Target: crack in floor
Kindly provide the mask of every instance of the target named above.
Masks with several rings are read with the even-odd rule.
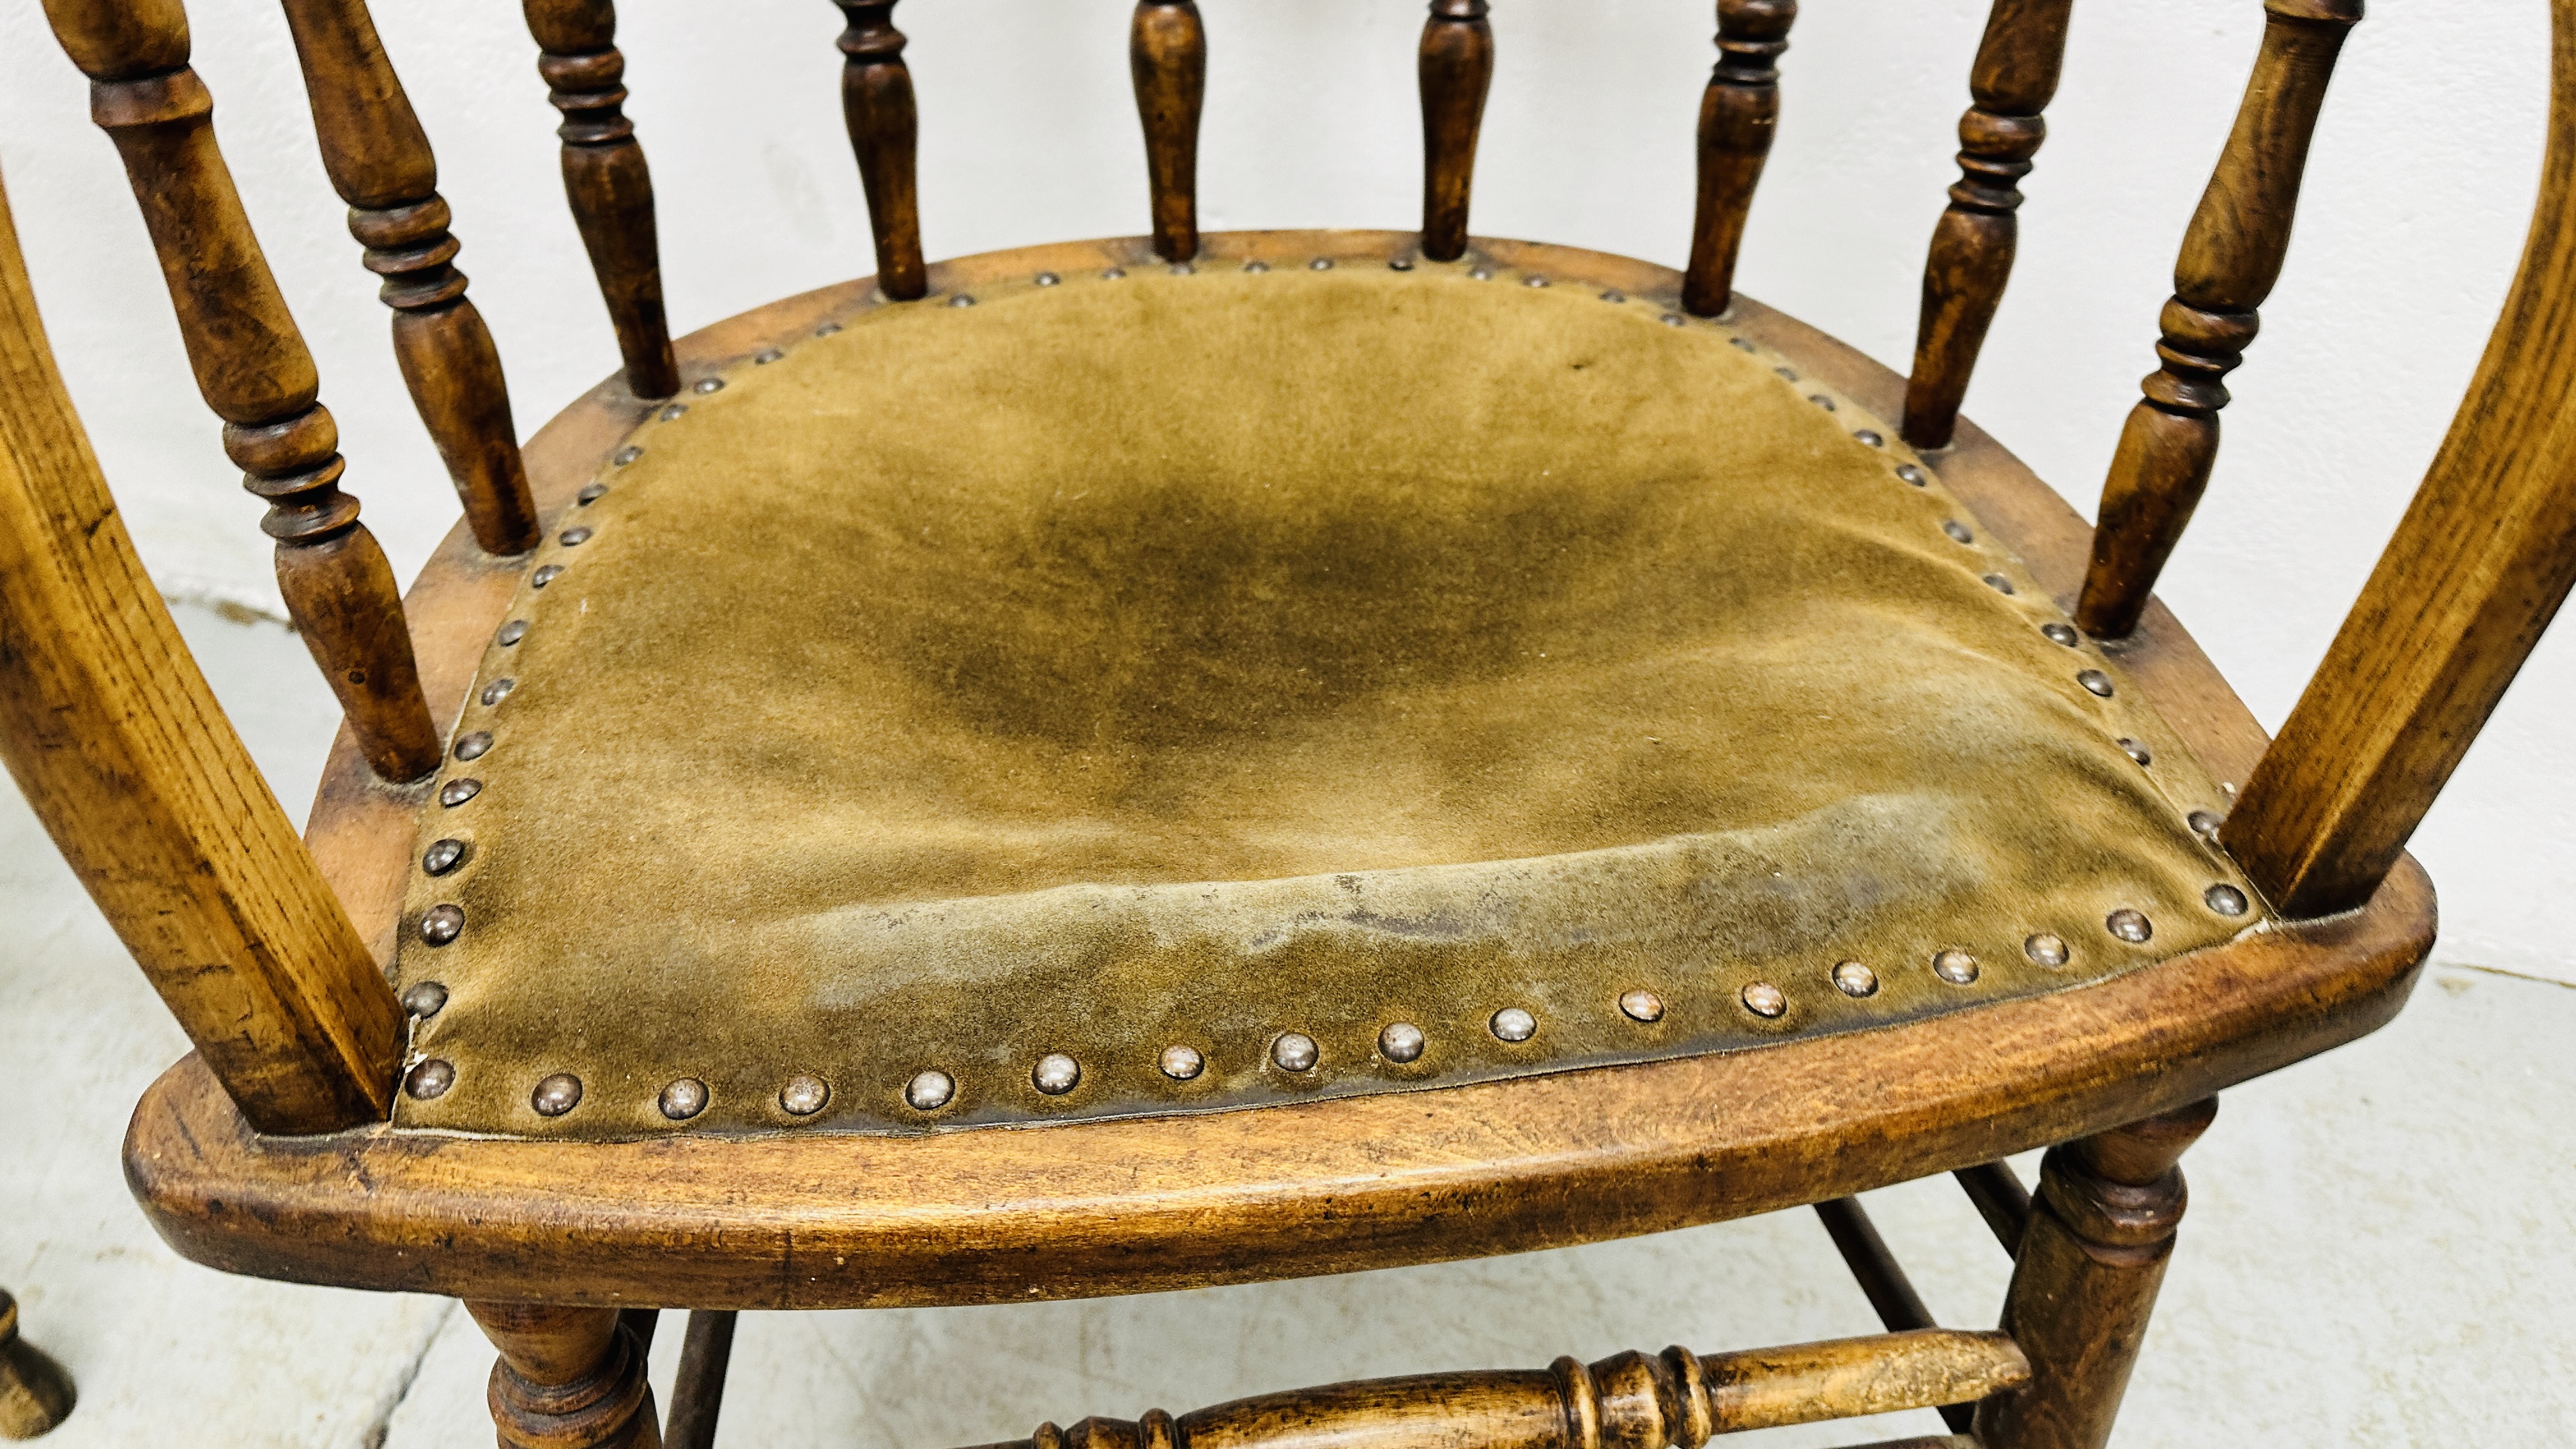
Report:
[[[2545,976],[2502,968],[2456,962],[2439,963],[2442,969],[2473,972],[2526,982],[2554,986],[2569,990],[2576,990],[2576,983]]]
[[[378,1413],[360,1440],[361,1449],[384,1449],[390,1430],[391,1420],[411,1393],[434,1346],[461,1304],[451,1299],[444,1306],[408,1362],[390,1399]]]

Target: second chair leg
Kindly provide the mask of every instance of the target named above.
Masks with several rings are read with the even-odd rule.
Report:
[[[2100,1449],[2106,1444],[2152,1309],[2186,1202],[2178,1157],[2210,1124],[2218,1103],[2212,1098],[2050,1150],[2043,1163],[2041,1185],[2022,1238],[2001,1327],[2026,1352],[2033,1369],[2029,1386],[1981,1404],[1974,1428],[1984,1449]]]
[[[661,1437],[640,1345],[612,1308],[577,1308],[468,1301],[466,1306],[501,1355],[492,1372],[488,1397],[501,1449],[660,1449]]]

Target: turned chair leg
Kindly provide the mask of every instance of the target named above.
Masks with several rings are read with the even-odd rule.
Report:
[[[15,1440],[32,1439],[58,1426],[71,1411],[75,1398],[71,1379],[59,1364],[18,1337],[18,1313],[14,1297],[0,1289],[0,1438]]]
[[[499,1351],[487,1394],[501,1449],[661,1449],[661,1435],[646,1375],[645,1355],[632,1330],[622,1325],[616,1309],[558,1307],[469,1301],[465,1306]]]
[[[2218,1103],[2212,1098],[2053,1149],[2044,1158],[2040,1185],[2019,1249],[2001,1326],[2026,1352],[2033,1370],[2029,1386],[1985,1401],[1975,1419],[1976,1438],[1987,1449],[2100,1449],[2106,1444],[2158,1291],[2187,1200],[2178,1157],[2211,1123]]]

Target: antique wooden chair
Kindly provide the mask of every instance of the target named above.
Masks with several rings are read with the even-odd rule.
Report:
[[[358,0],[286,0],[327,165],[394,314],[395,346],[465,513],[406,598],[344,492],[332,421],[219,158],[177,0],[46,0],[132,176],[205,394],[267,515],[285,595],[348,720],[300,841],[223,721],[138,565],[47,354],[11,234],[1,246],[0,737],[24,792],[197,1046],[138,1106],[125,1163],[144,1210],[178,1252],[230,1272],[464,1298],[500,1349],[490,1397],[504,1445],[708,1444],[736,1310],[1014,1302],[1328,1273],[1573,1244],[1815,1204],[1891,1332],[1838,1343],[1344,1384],[1172,1415],[1042,1426],[1020,1446],[1654,1449],[1761,1426],[1939,1405],[1964,1446],[2096,1446],[2105,1441],[2184,1206],[2177,1161],[2225,1087],[2367,1033],[2397,1012],[2434,937],[2432,890],[2401,848],[2576,576],[2575,0],[2554,0],[2556,101],[2531,249],[2457,423],[2319,673],[2270,743],[2150,588],[2208,476],[2229,371],[2282,264],[2307,141],[2356,0],[2273,0],[2248,97],[2188,238],[2157,354],[2092,528],[1956,409],[2012,261],[2017,200],[2056,80],[2070,0],[1997,0],[1973,74],[1959,181],[1935,232],[1910,380],[1729,288],[1795,0],[1722,0],[1688,270],[1467,233],[1470,166],[1493,57],[1484,0],[1435,0],[1420,46],[1427,178],[1422,232],[1197,233],[1192,190],[1205,41],[1188,0],[1136,6],[1132,65],[1149,151],[1152,234],[924,264],[917,233],[912,90],[889,0],[847,0],[845,109],[875,230],[877,274],[667,339],[644,157],[626,120],[608,0],[527,0],[572,198],[627,365],[520,446],[421,132]],[[1935,1328],[1851,1194],[1955,1170],[2016,1264],[1997,1332]],[[695,1310],[667,1429],[656,1421],[640,1351],[662,1306]],[[2035,1203],[1998,1159],[2050,1143]]]

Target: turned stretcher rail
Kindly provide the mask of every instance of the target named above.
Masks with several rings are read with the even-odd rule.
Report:
[[[2028,1359],[2003,1333],[1930,1330],[1704,1356],[1676,1347],[1654,1356],[1629,1351],[1588,1365],[1563,1357],[1546,1370],[1447,1373],[1354,1382],[1243,1399],[1176,1417],[1155,1409],[1136,1422],[1087,1417],[1068,1428],[1045,1423],[1029,1438],[983,1449],[1469,1449],[1697,1449],[1713,1435],[1975,1401],[2028,1382]]]

